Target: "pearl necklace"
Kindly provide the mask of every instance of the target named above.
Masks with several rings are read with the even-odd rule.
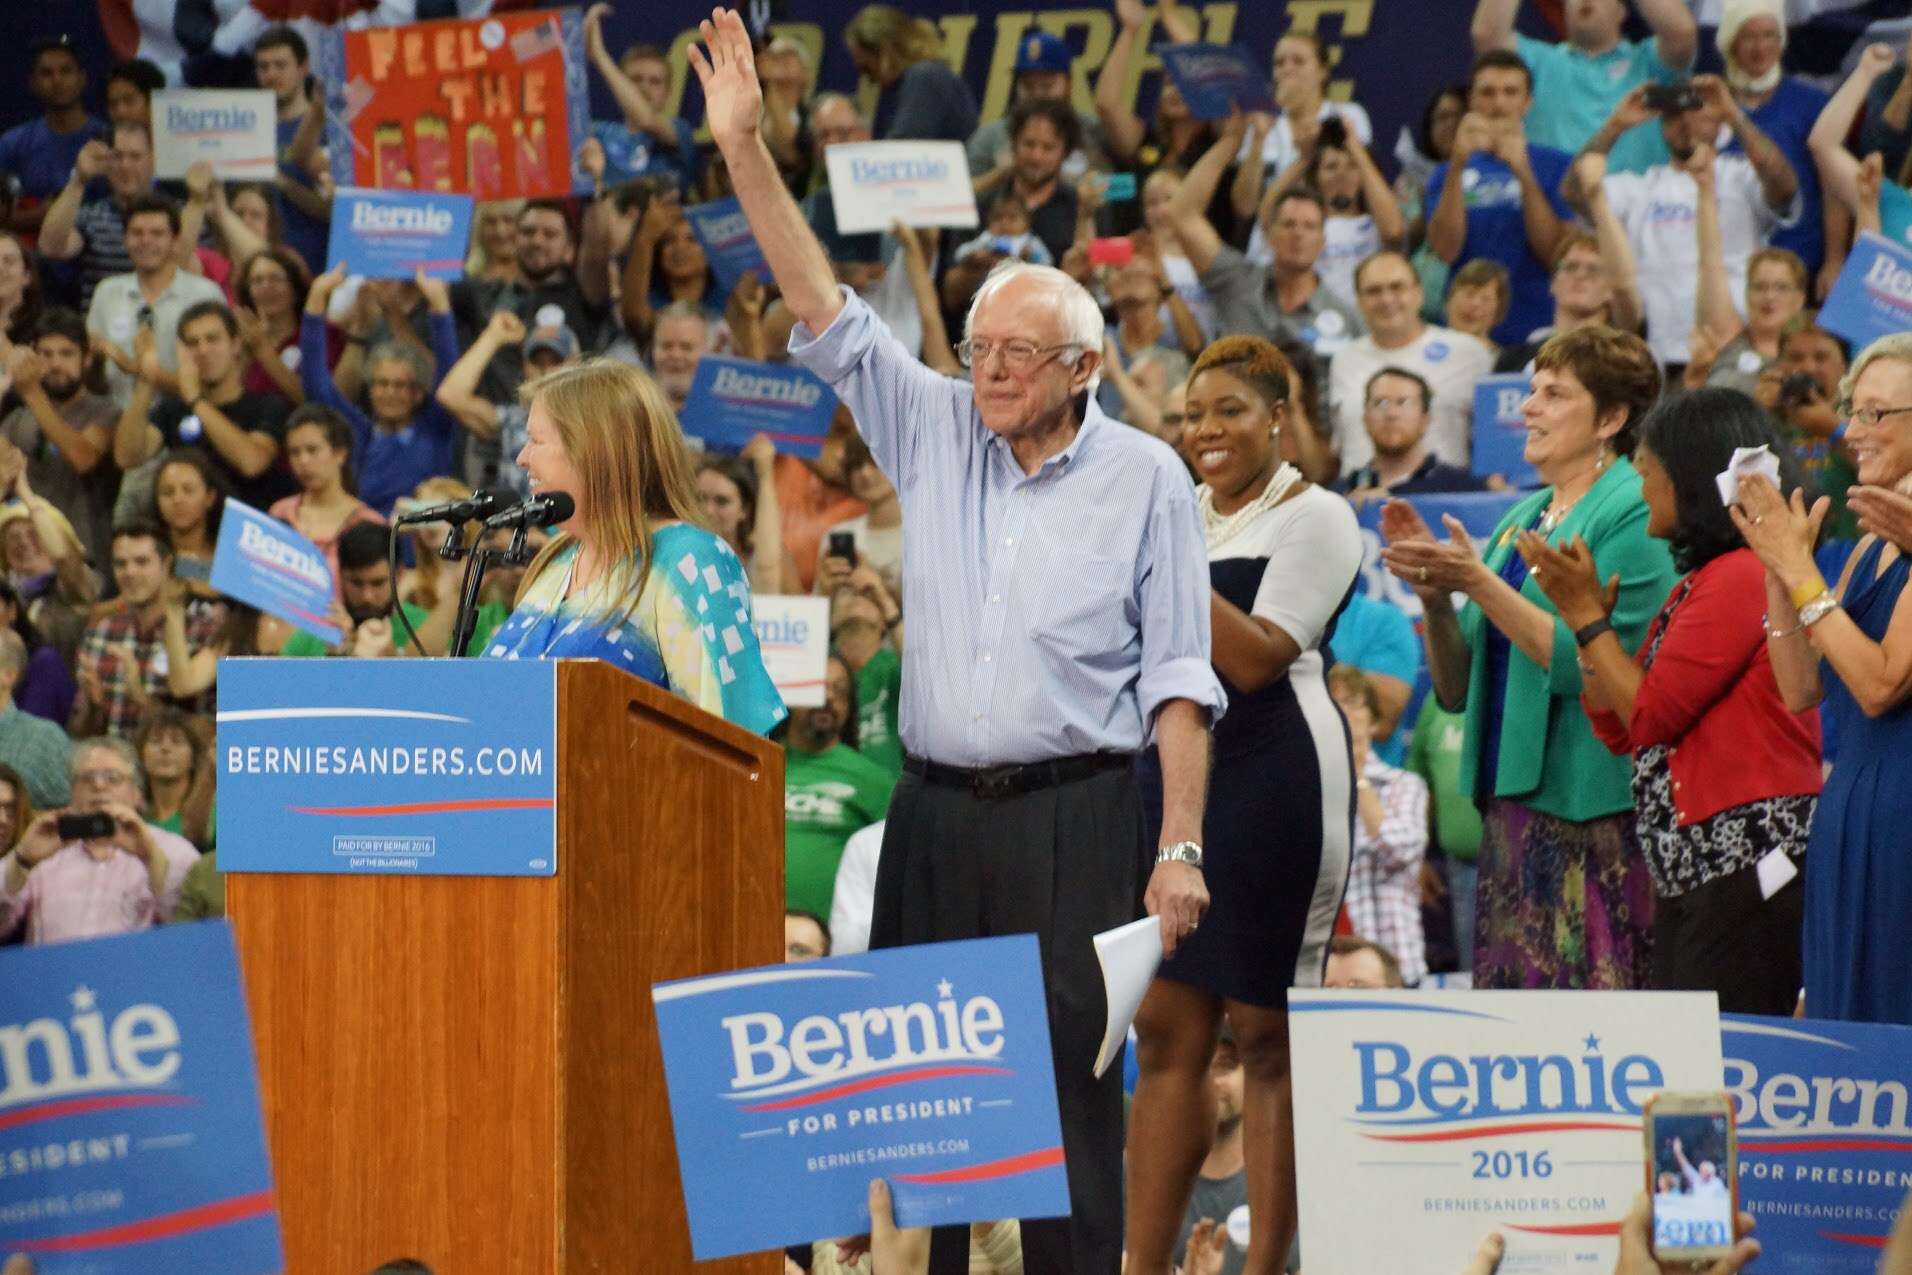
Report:
[[[1228,540],[1242,527],[1260,515],[1274,508],[1302,478],[1300,471],[1284,460],[1278,467],[1261,493],[1231,514],[1221,515],[1214,510],[1214,494],[1211,487],[1203,485],[1197,489],[1197,500],[1204,527],[1206,544],[1211,548]]]

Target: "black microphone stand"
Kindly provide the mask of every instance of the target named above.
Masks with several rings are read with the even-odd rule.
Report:
[[[494,565],[522,566],[529,563],[536,553],[527,543],[527,524],[520,520],[509,543],[503,550],[482,547],[485,530],[481,523],[467,544],[462,545],[456,528],[439,553],[447,560],[465,559],[466,563],[453,633],[447,655],[451,657],[463,657],[476,627],[479,597],[485,572]]]

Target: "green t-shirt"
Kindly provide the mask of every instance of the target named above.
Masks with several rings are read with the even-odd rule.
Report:
[[[786,906],[829,917],[837,869],[848,838],[859,830],[885,818],[895,777],[856,751],[840,744],[816,754],[786,748]]]
[[[1477,862],[1482,834],[1482,819],[1471,793],[1462,790],[1459,776],[1465,728],[1465,714],[1445,712],[1431,691],[1425,697],[1414,727],[1404,767],[1427,782],[1434,808],[1436,842],[1444,856],[1465,863]]]
[[[901,662],[896,652],[884,646],[854,675],[858,706],[857,723],[857,752],[888,770],[893,782],[901,774],[903,758],[899,729]]]
[[[466,649],[467,656],[479,656],[493,633],[509,616],[510,612],[501,602],[482,603],[478,611],[473,635]],[[300,658],[325,656],[330,652],[321,639],[301,629],[289,638],[280,652],[280,656]],[[404,613],[414,629],[422,627],[428,617],[428,611],[412,604],[402,604]],[[394,644],[403,644],[406,639],[402,626],[395,626]]]

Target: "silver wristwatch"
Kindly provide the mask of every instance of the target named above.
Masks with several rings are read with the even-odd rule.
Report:
[[[1203,864],[1203,853],[1201,845],[1193,841],[1185,840],[1159,849],[1156,860],[1158,864],[1168,862],[1179,862],[1200,870]]]

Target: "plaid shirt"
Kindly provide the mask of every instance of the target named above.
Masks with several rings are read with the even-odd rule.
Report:
[[[122,604],[91,622],[83,632],[77,656],[77,671],[83,684],[89,672],[98,678],[104,704],[106,733],[129,738],[136,733],[144,717],[146,698],[175,702],[191,713],[211,713],[213,706],[213,690],[186,701],[173,701],[167,690],[168,659],[164,641],[164,618],[142,631],[133,608]],[[223,604],[190,603],[186,610],[186,637],[188,649],[195,652],[219,639],[226,618]],[[133,689],[135,675],[147,693],[142,698]]]
[[[1384,811],[1378,833],[1371,836],[1357,811],[1354,828],[1354,849],[1346,900],[1350,921],[1357,935],[1381,945],[1396,956],[1405,982],[1412,986],[1426,974],[1425,942],[1421,917],[1419,874],[1428,841],[1428,787],[1420,776],[1388,765],[1370,753],[1361,777],[1372,785]]]

